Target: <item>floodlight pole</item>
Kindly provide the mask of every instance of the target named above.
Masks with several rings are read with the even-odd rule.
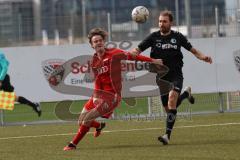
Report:
[[[108,11],[107,16],[108,30],[108,41],[111,42],[112,40],[112,34],[111,21],[111,15]]]
[[[237,24],[238,29],[237,27],[238,32],[238,35],[240,35],[240,0],[237,0],[237,23],[236,21]]]
[[[33,12],[34,16],[33,21],[34,19],[34,38],[35,40],[39,40],[41,36],[41,28],[42,24],[41,19],[41,0],[34,0],[33,3]]]
[[[87,38],[86,37],[86,1],[84,0],[82,0],[82,28],[83,26],[82,30],[83,34],[83,39]]]
[[[200,13],[201,11],[200,15],[201,13],[201,25],[204,25],[205,24],[205,20],[203,19],[205,19],[204,15],[205,17],[204,12],[205,8],[204,10],[204,4],[203,0],[200,1],[201,3],[200,9],[201,7],[200,11],[201,9]]]
[[[175,0],[175,11],[176,21],[176,25],[179,31],[179,0]]]
[[[191,23],[191,19],[190,14],[191,16],[190,7],[190,1],[188,0],[184,0],[185,6],[185,16],[187,28],[188,34],[188,38],[191,38],[192,36]]]
[[[220,33],[219,28],[219,17],[218,8],[216,5],[215,10],[215,16],[216,30],[216,37],[219,37],[220,34],[218,33]]]
[[[22,21],[23,19],[21,13],[18,13],[18,39],[19,43],[22,43],[22,33],[23,35],[22,31],[23,33],[22,28]]]

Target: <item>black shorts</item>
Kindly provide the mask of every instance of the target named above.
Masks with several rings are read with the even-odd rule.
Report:
[[[7,74],[2,82],[2,87],[1,85],[0,90],[2,90],[8,92],[13,92],[14,91],[14,87],[11,85],[10,80],[10,76]]]
[[[180,71],[180,74],[173,74],[175,73],[169,74],[169,73],[163,77],[156,76],[156,83],[158,84],[160,92],[160,94],[163,106],[167,106],[168,104],[169,91],[172,90],[174,90],[180,94],[182,89],[183,83],[183,77],[181,73]]]

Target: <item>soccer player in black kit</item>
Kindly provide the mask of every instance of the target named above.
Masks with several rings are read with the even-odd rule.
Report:
[[[181,51],[181,47],[183,47],[194,55],[198,59],[211,64],[212,62],[212,58],[203,54],[198,50],[194,48],[184,35],[179,32],[171,30],[171,27],[173,23],[173,16],[171,12],[166,10],[161,12],[159,18],[159,26],[160,30],[152,33],[148,36],[139,44],[137,48],[133,49],[131,52],[132,56],[139,54],[148,48],[151,47],[150,57],[157,59],[162,59],[164,65],[166,65],[169,69],[168,73],[161,78],[158,74],[156,77],[156,81],[160,89],[161,83],[160,78],[169,82],[172,83],[173,87],[168,94],[163,95],[160,90],[162,103],[164,107],[167,114],[166,123],[166,133],[162,136],[157,139],[165,145],[169,144],[171,134],[175,121],[177,113],[177,108],[181,103],[182,99],[189,98],[190,103],[194,103],[194,99],[191,95],[191,88],[189,87],[180,95],[182,89],[183,81],[183,75],[182,71],[183,63],[183,55]]]

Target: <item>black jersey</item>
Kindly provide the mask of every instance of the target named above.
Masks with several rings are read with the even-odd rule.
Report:
[[[191,43],[188,41],[186,37],[179,32],[171,30],[170,34],[166,36],[161,35],[159,30],[157,31],[152,33],[141,42],[138,46],[138,48],[142,51],[146,50],[147,48],[151,47],[151,51],[150,56],[152,58],[158,59],[162,59],[164,64],[169,67],[170,71],[170,72],[176,70],[181,69],[183,65],[183,56],[181,50],[181,46],[188,50],[190,50],[192,47]]]

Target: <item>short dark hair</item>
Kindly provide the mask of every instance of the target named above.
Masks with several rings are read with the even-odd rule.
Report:
[[[102,40],[106,40],[106,38],[108,34],[106,31],[100,28],[95,28],[91,29],[88,35],[89,42],[91,45],[92,41],[91,41],[93,36],[98,35],[99,35],[104,39]]]
[[[165,10],[160,12],[160,16],[168,16],[171,23],[173,20],[173,16],[172,12],[168,10]]]

